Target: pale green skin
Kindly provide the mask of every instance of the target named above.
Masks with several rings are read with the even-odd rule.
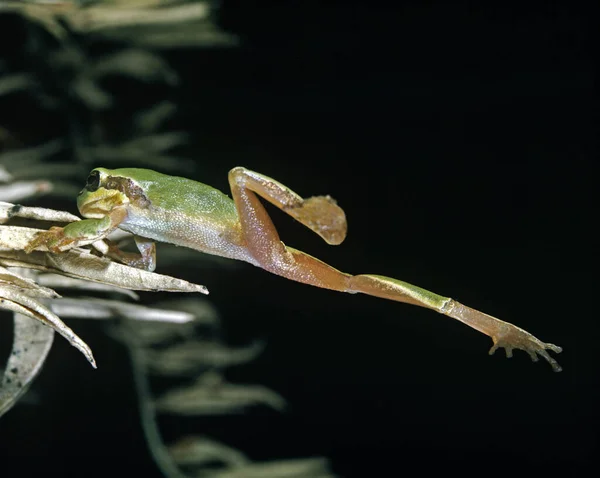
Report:
[[[458,320],[491,337],[494,343],[490,353],[503,346],[510,357],[514,348],[525,350],[536,361],[538,353],[549,362],[555,371],[560,371],[560,366],[545,350],[560,352],[560,347],[542,342],[524,330],[453,300],[397,279],[371,274],[352,275],[341,272],[307,254],[284,245],[280,240],[275,228],[256,195],[263,197],[318,234],[330,244],[341,244],[346,234],[345,214],[328,195],[304,199],[275,180],[238,166],[230,171],[229,178],[234,200],[212,187],[189,179],[165,175],[151,170],[128,168],[111,170],[103,168],[93,170],[86,185],[77,198],[78,209],[87,219],[39,234],[25,249],[28,253],[41,246],[57,252],[92,243],[104,238],[117,227],[134,234],[141,256],[125,253],[115,248],[109,249],[110,256],[133,266],[153,270],[155,266],[155,246],[148,239],[183,246],[207,253],[247,262],[289,279],[320,287],[351,293],[361,293],[429,308]]]

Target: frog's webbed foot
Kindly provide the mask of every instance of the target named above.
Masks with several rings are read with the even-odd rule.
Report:
[[[52,227],[47,231],[39,232],[27,245],[24,249],[27,254],[28,254],[37,249],[45,247],[49,252],[57,253],[76,246],[73,244],[77,242],[77,238],[66,236],[62,227]]]
[[[562,352],[562,348],[550,343],[544,343],[531,334],[524,330],[506,322],[504,326],[499,328],[496,334],[491,336],[494,343],[489,352],[490,356],[499,348],[505,348],[507,358],[511,358],[513,349],[521,349],[528,353],[534,362],[538,362],[538,355],[542,356],[552,367],[555,372],[560,372],[562,369],[555,359],[550,356],[546,350],[558,353]]]
[[[556,361],[550,356],[546,350],[550,350],[559,354],[563,349],[553,344],[544,343],[528,332],[510,323],[501,320],[477,310],[464,305],[451,299],[447,299],[441,307],[440,312],[454,318],[491,337],[494,343],[489,352],[491,356],[500,347],[505,348],[507,357],[511,358],[513,349],[521,349],[528,353],[533,361],[537,361],[540,354],[552,367],[555,372],[562,370]]]

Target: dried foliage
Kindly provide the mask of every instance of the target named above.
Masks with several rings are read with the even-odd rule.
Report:
[[[219,29],[214,22],[213,3],[206,1],[140,0],[111,2],[0,2],[0,21],[22,26],[25,44],[16,46],[14,54],[0,59],[0,101],[17,101],[33,120],[25,124],[13,123],[11,116],[0,116],[0,202],[0,255],[0,307],[12,313],[14,324],[12,349],[0,385],[0,415],[6,413],[22,397],[39,373],[52,346],[55,330],[96,366],[92,351],[80,336],[63,322],[64,317],[117,321],[112,334],[129,348],[140,404],[141,420],[153,457],[165,476],[320,478],[332,477],[325,459],[302,459],[255,463],[241,452],[205,436],[187,436],[166,447],[157,426],[157,414],[166,413],[185,417],[241,413],[249,406],[265,406],[283,411],[285,400],[264,386],[229,383],[225,377],[227,368],[252,361],[264,348],[260,341],[241,348],[230,348],[218,339],[219,317],[210,303],[193,295],[149,307],[136,303],[139,291],[163,291],[207,294],[206,287],[173,277],[128,267],[105,257],[107,245],[101,241],[60,254],[38,251],[25,255],[24,248],[39,230],[80,219],[68,212],[50,207],[57,201],[74,198],[92,164],[158,167],[162,170],[190,171],[194,163],[181,157],[177,150],[189,140],[185,132],[168,130],[169,120],[177,113],[178,105],[166,95],[148,98],[143,104],[123,106],[122,98],[106,84],[111,78],[123,78],[141,86],[154,85],[167,91],[178,86],[179,75],[158,52],[172,48],[235,47],[237,39]],[[179,385],[155,397],[151,385],[153,375],[177,380]],[[181,251],[175,256],[161,255],[161,261],[182,260]],[[130,238],[120,231],[109,239],[122,242]],[[105,120],[109,118],[128,118],[122,122]]]

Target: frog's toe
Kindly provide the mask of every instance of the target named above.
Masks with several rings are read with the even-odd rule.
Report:
[[[47,232],[40,232],[24,247],[24,251],[28,254],[37,249],[45,247],[49,249],[51,246],[51,241],[53,241],[55,237],[53,233]],[[48,236],[50,233],[50,237]]]
[[[552,367],[555,372],[559,372],[562,371],[562,367],[558,363],[558,362],[547,353],[545,349],[549,349],[556,353],[562,353],[562,348],[553,344],[543,344],[544,348],[537,350],[537,354],[543,357]],[[537,356],[536,359],[537,361]]]
[[[40,232],[25,246],[24,250],[26,253],[30,253],[35,250],[47,250],[54,253],[58,253],[61,252],[71,244],[77,240],[69,237],[65,237],[63,229],[58,227],[54,227],[47,231]]]
[[[557,353],[562,352],[562,348],[553,344],[542,342],[532,335],[521,329],[515,327],[504,335],[499,337],[492,337],[494,343],[489,352],[490,356],[499,348],[505,348],[507,358],[512,358],[512,351],[515,349],[520,349],[528,353],[534,363],[540,360],[538,356],[543,357],[551,366],[556,373],[562,370],[562,369],[556,360],[548,354],[547,350]]]
[[[493,355],[499,348],[503,348],[505,349],[506,357],[508,358],[512,358],[513,354],[513,348],[510,344],[504,343],[501,341],[494,338],[493,337],[494,343],[492,347],[491,347],[489,351],[489,355]]]

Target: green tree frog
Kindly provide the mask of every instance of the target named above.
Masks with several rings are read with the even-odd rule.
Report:
[[[155,248],[153,240],[170,243],[207,253],[247,262],[285,278],[319,287],[350,293],[360,293],[429,308],[458,320],[492,338],[491,355],[499,347],[504,347],[509,358],[513,349],[523,349],[536,361],[539,353],[557,372],[562,369],[546,350],[561,353],[561,347],[542,342],[521,328],[466,306],[454,300],[399,280],[379,275],[366,274],[352,275],[342,272],[307,254],[283,244],[273,223],[258,196],[273,204],[319,235],[329,244],[338,245],[345,239],[347,228],[345,213],[330,196],[316,196],[305,199],[274,179],[242,167],[234,167],[228,175],[232,198],[209,186],[189,179],[165,175],[151,170],[128,168],[111,170],[103,168],[93,169],[77,199],[78,210],[87,219],[39,233],[27,246],[26,253],[41,248],[56,253],[78,246],[87,245],[104,238],[118,227],[134,234],[140,254],[126,253],[113,246],[109,251],[111,256],[129,265],[150,270],[155,268]]]

